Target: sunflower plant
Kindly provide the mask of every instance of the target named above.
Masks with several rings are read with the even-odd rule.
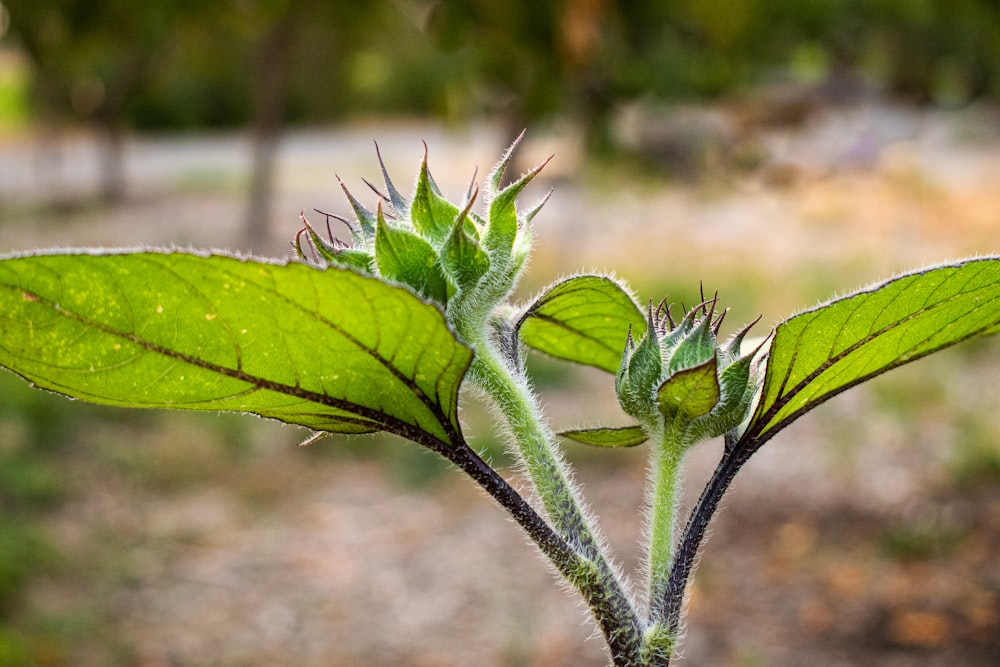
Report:
[[[217,253],[162,250],[31,252],[0,257],[0,364],[42,389],[93,402],[130,407],[243,412],[306,427],[316,436],[387,432],[421,445],[446,458],[490,494],[585,601],[617,666],[669,665],[682,633],[684,594],[709,523],[737,472],[768,440],[816,405],[881,373],[965,340],[1000,331],[1000,257],[981,257],[920,269],[801,311],[752,342],[747,339],[752,324],[719,341],[724,310],[716,294],[689,309],[651,300],[642,305],[623,281],[608,275],[580,274],[558,280],[525,304],[511,301],[533,245],[533,220],[546,200],[525,208],[518,198],[545,164],[501,186],[516,141],[488,176],[455,203],[443,196],[428,168],[426,146],[412,193],[404,197],[381,165],[385,186],[370,209],[343,186],[353,216],[340,218],[350,234],[347,241],[320,232],[303,217],[292,259],[275,261]],[[648,447],[651,471],[646,509],[644,586],[631,587],[601,535],[562,453],[561,438],[601,447]],[[606,370],[632,426],[555,432],[547,422],[524,365],[528,348],[566,361]],[[496,405],[497,423],[530,483],[531,498],[522,494],[468,442],[463,426],[459,396],[465,386],[475,386]],[[686,451],[717,436],[725,443],[719,464],[687,517],[679,517],[676,503]]]

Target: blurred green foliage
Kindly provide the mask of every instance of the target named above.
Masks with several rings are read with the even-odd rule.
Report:
[[[951,554],[961,546],[962,541],[967,536],[961,531],[940,521],[922,520],[916,522],[900,524],[887,528],[882,536],[881,545],[885,554],[894,560],[908,562],[928,560],[937,557],[945,557]]]
[[[51,548],[44,538],[40,536],[35,528],[22,521],[6,517],[0,517],[0,617],[12,612],[21,600],[21,595],[25,583],[32,574],[43,567],[45,562],[51,559]]]
[[[11,624],[21,608],[26,589],[33,579],[47,575],[57,561],[53,546],[36,524],[39,517],[58,508],[66,498],[67,478],[53,454],[57,451],[68,422],[60,416],[60,403],[68,402],[32,389],[7,372],[0,375],[0,666],[31,664],[34,653],[31,639]]]
[[[451,119],[498,112],[512,129],[563,113],[576,117],[589,130],[593,145],[600,145],[610,112],[623,100],[714,97],[779,76],[814,83],[845,75],[877,84],[917,101],[953,105],[1000,94],[1000,7],[991,0],[807,0],[790,4],[757,0],[639,0],[627,3],[607,0],[541,0],[513,5],[495,0],[402,0],[366,3],[322,2],[318,0],[246,0],[211,3],[175,0],[138,4],[117,0],[3,1],[11,21],[6,41],[25,51],[30,61],[35,112],[91,118],[118,114],[133,127],[165,129],[229,126],[248,122],[256,109],[255,97],[281,56],[290,59],[290,75],[282,91],[285,121],[314,123],[373,114],[433,114]],[[280,38],[277,49],[266,37],[276,31]]]
[[[6,58],[0,57],[0,132],[7,130],[17,130],[23,127],[28,119],[29,113],[28,102],[26,94],[27,84],[24,69],[16,58]]]

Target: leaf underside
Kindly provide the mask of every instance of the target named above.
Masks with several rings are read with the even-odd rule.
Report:
[[[585,275],[567,279],[557,284],[537,299],[529,308],[519,322],[519,333],[522,341],[530,347],[554,357],[599,368],[613,374],[619,369],[630,324],[634,336],[639,337],[645,332],[646,318],[630,296],[615,280],[605,276]]]
[[[893,278],[886,282],[793,316],[778,326],[770,348],[760,399],[743,439],[763,442],[797,417],[840,392],[891,369],[973,337],[1000,332],[1000,257],[967,260],[956,264],[938,266]]]
[[[472,358],[471,350],[456,340],[440,311],[406,289],[340,267],[322,270],[303,264],[273,264],[218,255],[156,252],[128,252],[107,254],[41,254],[0,260],[0,364],[43,388],[88,401],[121,406],[247,412],[323,431],[352,434],[385,430],[426,443],[453,444],[460,435],[456,412],[459,386]]]
[[[571,430],[558,433],[563,437],[584,444],[601,447],[630,447],[640,445],[649,438],[641,426],[630,426],[628,427],[611,427]]]

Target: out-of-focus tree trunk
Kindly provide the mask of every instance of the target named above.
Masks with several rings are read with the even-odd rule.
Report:
[[[68,201],[67,185],[64,172],[63,120],[56,101],[58,97],[58,87],[48,78],[39,76],[34,93],[37,97],[38,116],[35,134],[34,168],[36,185],[44,203],[57,209]]]
[[[573,113],[581,124],[585,149],[589,155],[596,156],[604,155],[611,150],[612,142],[609,125],[613,104],[604,88],[604,83],[595,66],[594,57],[599,50],[609,18],[611,8],[606,0],[564,0],[558,26],[559,46],[565,74],[573,96]]]
[[[120,204],[126,196],[125,145],[125,132],[121,116],[124,112],[122,108],[107,107],[97,115],[95,128],[99,142],[100,186],[99,194],[103,203],[110,205]]]
[[[257,49],[254,112],[252,132],[252,166],[245,242],[250,250],[266,244],[274,190],[275,166],[281,137],[282,121],[285,106],[293,46],[292,19],[287,17],[272,24],[265,33]]]
[[[111,205],[122,203],[126,195],[125,146],[125,115],[128,102],[139,88],[143,78],[150,71],[151,59],[150,55],[144,53],[131,55],[123,58],[117,69],[104,83],[104,97],[94,114],[94,122],[101,150],[100,158],[101,178],[100,195],[104,203]]]

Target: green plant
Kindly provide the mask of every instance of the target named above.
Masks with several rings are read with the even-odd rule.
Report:
[[[321,235],[306,221],[295,242],[300,261],[274,262],[216,254],[166,251],[42,253],[9,256],[0,261],[0,364],[44,389],[100,403],[124,406],[247,412],[311,428],[317,435],[389,432],[433,450],[465,472],[504,508],[587,603],[617,665],[667,665],[681,634],[684,593],[710,521],[737,472],[774,434],[823,401],[885,371],[970,338],[1000,331],[1000,258],[984,257],[919,270],[802,312],[782,322],[764,339],[747,344],[749,325],[721,344],[718,339],[723,318],[714,296],[676,315],[666,302],[641,308],[624,284],[610,276],[581,274],[558,281],[525,306],[509,303],[532,245],[532,219],[541,208],[521,209],[516,199],[544,164],[505,187],[499,185],[515,143],[484,183],[484,213],[473,211],[479,192],[474,184],[458,206],[443,198],[430,174],[425,153],[412,197],[404,198],[384,171],[387,192],[373,213],[344,188],[356,219],[345,220],[352,243]],[[633,595],[590,515],[530,385],[523,360],[526,347],[613,374],[620,404],[636,425],[565,432],[566,438],[603,447],[650,445],[651,475],[647,513],[645,585],[642,596]],[[466,440],[459,414],[459,389],[465,384],[476,386],[496,405],[497,419],[538,498],[534,503],[521,496]],[[702,440],[720,436],[726,441],[721,460],[680,532],[675,501],[685,452]]]

